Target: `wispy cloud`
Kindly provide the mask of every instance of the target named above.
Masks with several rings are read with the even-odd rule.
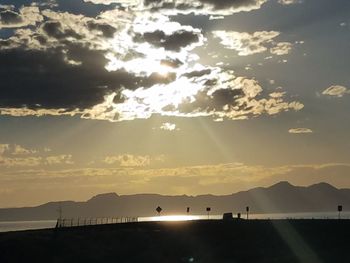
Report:
[[[307,128],[291,128],[293,129],[289,129],[289,133],[296,134],[309,134],[314,132],[311,129]]]
[[[333,85],[323,91],[322,94],[325,95],[338,97],[342,97],[347,94],[350,94],[350,90],[346,87],[339,85]]]
[[[103,159],[103,163],[119,167],[147,167],[151,166],[155,164],[164,162],[164,158],[166,158],[162,155],[156,156],[144,155],[122,154],[120,155],[108,156]]]
[[[289,5],[301,3],[304,1],[302,0],[278,0],[278,4],[279,3],[283,5]]]
[[[0,144],[0,167],[11,168],[17,169],[23,167],[40,167],[58,165],[70,165],[74,164],[72,159],[72,155],[67,154],[63,154],[57,155],[48,154],[47,147],[43,151],[39,151],[34,149],[28,149],[20,145],[16,144]]]
[[[288,42],[275,42],[274,39],[281,34],[280,32],[274,31],[259,31],[252,33],[243,32],[227,31],[213,31],[213,35],[221,40],[221,44],[227,48],[230,49],[236,50],[240,56],[246,56],[266,52],[270,46],[270,53],[277,55],[285,55],[289,53],[292,48],[292,44]]]

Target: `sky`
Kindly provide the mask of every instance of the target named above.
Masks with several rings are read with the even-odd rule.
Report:
[[[346,0],[73,0],[45,0],[41,1],[19,0],[0,0],[0,207],[32,206],[54,200],[85,200],[98,193],[113,192],[120,194],[155,193],[171,195],[227,194],[284,181],[303,186],[325,181],[339,188],[350,188],[350,78],[350,2]]]

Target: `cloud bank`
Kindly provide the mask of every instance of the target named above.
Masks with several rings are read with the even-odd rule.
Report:
[[[201,64],[194,50],[204,46],[207,40],[201,29],[173,21],[165,11],[170,10],[180,13],[222,14],[222,15],[259,8],[267,1],[261,0],[215,1],[207,0],[193,1],[189,3],[184,1],[114,1],[90,0],[96,4],[113,5],[110,9],[102,11],[95,17],[58,11],[46,5],[25,7],[1,6],[1,25],[13,28],[13,34],[0,39],[0,78],[4,84],[0,96],[0,114],[14,116],[79,116],[85,119],[119,121],[149,118],[154,115],[181,117],[210,117],[215,120],[230,119],[228,120],[247,119],[265,114],[272,115],[291,110],[302,110],[303,104],[297,101],[289,101],[285,94],[278,97],[265,96],[263,88],[256,80],[242,76],[236,76],[233,71],[217,65],[213,66]],[[292,45],[287,42],[274,42],[280,32],[272,31],[260,31],[255,33],[214,31],[213,35],[221,39],[222,44],[244,56],[268,51],[277,55],[289,54]]]

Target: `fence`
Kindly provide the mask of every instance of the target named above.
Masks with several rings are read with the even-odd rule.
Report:
[[[97,225],[116,224],[125,223],[138,222],[138,218],[136,217],[118,217],[114,218],[81,218],[73,219],[75,218],[67,219],[57,219],[56,228],[64,228],[69,227],[86,226]]]

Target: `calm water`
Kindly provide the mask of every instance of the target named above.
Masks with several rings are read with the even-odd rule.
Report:
[[[253,214],[249,215],[249,219],[337,219],[339,215],[335,212],[323,212],[321,213],[294,213],[272,214]],[[45,221],[20,221],[4,222],[0,222],[0,232],[26,230],[41,229],[54,228],[56,224],[56,220],[49,220]],[[138,221],[142,222],[151,221],[170,221],[193,220],[208,219],[208,215],[193,215],[189,216],[181,215],[179,216],[171,216],[149,217],[139,217]],[[350,211],[348,212],[342,212],[341,217],[343,219],[350,219]],[[222,219],[222,215],[209,215],[209,219]],[[245,218],[246,214],[242,214],[242,217]]]
[[[250,214],[248,219],[338,219],[338,212],[321,212],[319,213],[285,213],[263,214]],[[208,215],[195,215],[187,216],[184,215],[180,216],[171,216],[149,217],[139,217],[139,221],[143,222],[146,221],[168,221],[191,220],[195,220],[208,219]],[[350,211],[346,212],[342,212],[341,217],[343,219],[350,219]],[[222,219],[222,215],[209,215],[209,219]],[[246,214],[242,213],[242,218],[246,218]],[[232,215],[235,217],[237,215]]]
[[[55,227],[56,223],[56,220],[47,220],[43,221],[18,221],[4,222],[0,222],[0,232],[15,231],[24,230],[43,229],[51,228]]]

